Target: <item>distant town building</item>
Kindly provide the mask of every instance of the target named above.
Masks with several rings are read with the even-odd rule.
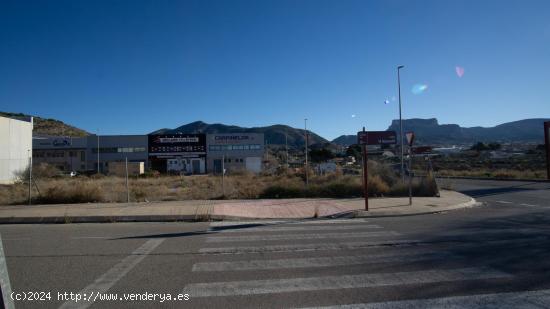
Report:
[[[32,154],[32,138],[33,122],[32,118],[24,120],[19,120],[0,116],[0,184],[12,184],[16,179],[17,173],[25,170],[29,165]]]

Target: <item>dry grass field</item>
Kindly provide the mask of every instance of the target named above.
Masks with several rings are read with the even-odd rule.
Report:
[[[358,176],[344,175],[337,173],[322,176],[310,175],[308,187],[304,180],[304,174],[284,170],[271,175],[258,175],[247,173],[241,173],[225,176],[223,190],[221,176],[204,175],[196,176],[163,176],[130,178],[129,182],[130,200],[140,202],[153,201],[195,200],[208,199],[246,199],[269,198],[330,197],[363,197],[362,177]],[[63,178],[53,177],[47,172],[42,171],[41,177],[36,176],[36,186],[33,186],[33,203],[40,204],[101,202],[126,202],[127,194],[125,178],[102,176]],[[390,169],[383,165],[369,161],[369,196],[404,196],[408,194],[408,187],[400,181]],[[17,184],[0,186],[0,205],[25,204],[28,198],[28,183],[23,180]],[[420,196],[433,196],[438,192],[433,179],[414,180],[413,186],[414,194]]]

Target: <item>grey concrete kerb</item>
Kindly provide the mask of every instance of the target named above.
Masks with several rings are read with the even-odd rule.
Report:
[[[442,190],[440,198],[434,197],[414,197],[412,206],[408,206],[408,198],[378,198],[368,199],[371,206],[369,213],[364,211],[364,198],[342,199],[270,199],[250,200],[180,201],[120,204],[112,203],[84,204],[0,206],[0,223],[8,224],[25,223],[93,223],[132,222],[163,222],[268,219],[289,220],[318,218],[404,216],[437,213],[480,205],[470,197],[457,192]]]
[[[473,198],[470,198],[470,200],[466,202],[460,203],[453,206],[438,210],[418,211],[410,210],[412,211],[391,212],[393,211],[381,212],[370,212],[363,210],[358,210],[354,212],[349,216],[355,218],[359,218],[372,217],[370,218],[379,217],[388,217],[405,216],[422,215],[442,213],[450,211],[468,208],[479,206],[481,206],[483,203],[477,201]]]

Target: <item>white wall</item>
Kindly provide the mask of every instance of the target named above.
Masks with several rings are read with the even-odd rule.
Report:
[[[262,166],[261,157],[246,157],[245,160],[245,165],[247,170],[256,173],[260,173],[262,169]]]
[[[17,120],[0,116],[0,184],[10,184],[16,179],[14,174],[27,168],[29,161],[29,155],[32,155],[32,122]]]

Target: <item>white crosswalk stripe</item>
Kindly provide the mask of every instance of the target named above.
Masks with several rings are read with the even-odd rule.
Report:
[[[302,269],[297,274],[308,274],[310,269],[315,275],[310,276],[306,275],[292,277],[293,272],[285,272],[290,278],[270,278],[270,272],[262,272],[263,279],[256,277],[252,280],[200,282],[190,283],[184,287],[184,292],[196,298],[275,294],[293,292],[312,292],[332,290],[384,287],[397,287],[415,284],[454,283],[471,280],[512,279],[512,275],[502,271],[481,265],[469,265],[464,268],[457,268],[456,262],[465,257],[446,251],[430,248],[432,243],[414,239],[404,239],[399,232],[384,230],[381,226],[374,224],[366,224],[366,220],[335,219],[335,220],[293,221],[275,220],[271,221],[215,222],[211,224],[209,231],[213,233],[206,238],[207,245],[198,250],[206,256],[213,254],[244,254],[243,258],[235,260],[200,261],[194,264],[192,270],[197,275],[205,275],[209,272],[233,272],[230,277],[245,271],[279,271],[295,269]],[[399,302],[341,305],[326,308],[427,308],[455,307],[460,303],[459,298],[449,297],[429,300],[421,299]],[[375,264],[385,262],[384,272],[334,275],[333,267]],[[485,240],[481,243],[476,241],[456,243],[452,247],[474,247],[495,242],[513,243],[521,242],[522,238],[503,240]],[[475,304],[490,304],[493,298],[473,295],[465,301],[472,308],[483,308]],[[479,234],[477,230],[460,230],[440,233],[437,237],[443,237]],[[332,251],[339,251],[336,256],[329,253],[324,256],[292,256],[302,251]],[[521,304],[525,299],[519,296],[510,296],[507,304]],[[251,259],[245,254],[262,253],[261,258]],[[491,230],[487,234],[511,232],[508,230]],[[407,268],[399,270],[399,265],[408,265],[414,269]],[[418,270],[419,265],[427,265],[428,269]],[[431,265],[446,265],[442,270]],[[378,248],[371,252],[364,252],[373,247]],[[451,260],[451,265],[440,263]],[[240,246],[238,242],[251,242]],[[273,258],[262,254],[274,254]],[[393,272],[392,264],[398,266]],[[422,264],[411,264],[421,260]],[[327,268],[327,274],[323,275],[323,270]],[[284,240],[284,243],[270,243]],[[525,231],[513,231],[517,234]],[[345,250],[354,250],[346,254]],[[281,257],[276,257],[281,253],[285,254]]]
[[[206,241],[210,243],[215,242],[235,242],[258,241],[266,241],[289,240],[323,239],[353,238],[365,238],[376,237],[395,236],[399,236],[399,233],[392,231],[382,231],[378,232],[364,232],[344,233],[340,233],[300,234],[265,235],[230,236],[224,236],[208,237]]]
[[[220,254],[225,253],[239,253],[270,252],[302,251],[319,250],[342,250],[351,249],[366,248],[371,246],[407,244],[419,242],[419,240],[403,239],[397,239],[395,240],[379,240],[354,242],[334,243],[299,244],[285,245],[270,245],[248,246],[222,247],[206,247],[199,249],[199,253],[216,253]]]
[[[453,258],[453,255],[445,252],[441,253],[430,250],[405,251],[377,254],[361,255],[306,258],[279,259],[271,260],[252,260],[225,262],[196,263],[193,267],[192,271],[231,271],[254,270],[280,269],[301,268],[324,267],[355,265],[373,263],[387,263],[391,262],[395,263],[420,261],[425,260],[432,260]]]
[[[184,289],[184,293],[188,293],[193,297],[248,295],[306,291],[313,291],[337,289],[364,288],[371,287],[444,282],[485,279],[505,278],[512,277],[509,274],[485,267],[473,267],[469,268],[437,270],[429,270],[406,272],[384,273],[317,277],[282,279],[255,280],[245,281],[201,283],[188,284]]]
[[[396,301],[373,303],[367,303],[344,305],[304,308],[302,309],[398,309],[425,309],[429,308],[476,309],[531,309],[550,308],[550,290],[541,290],[537,291],[513,292],[505,293],[483,294],[477,295],[459,296],[430,299],[421,299],[401,301]]]

